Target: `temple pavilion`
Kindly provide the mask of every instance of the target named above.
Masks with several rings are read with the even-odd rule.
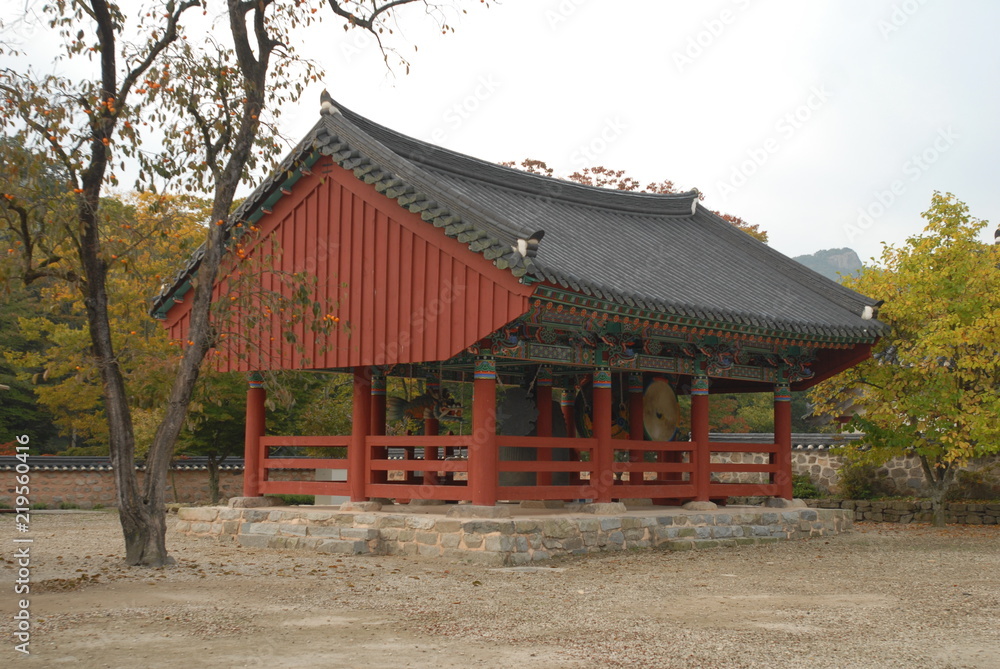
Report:
[[[491,507],[501,501],[650,499],[665,504],[754,496],[792,498],[790,392],[807,388],[866,359],[886,326],[877,320],[877,302],[831,281],[756,240],[702,206],[697,191],[665,195],[604,190],[510,169],[407,137],[337,105],[325,107],[314,128],[226,222],[231,250],[215,288],[216,304],[233,305],[211,359],[220,370],[248,373],[244,495],[291,494],[343,495],[356,502],[377,498],[443,500]],[[353,372],[352,435],[268,436],[264,422],[265,391],[260,372],[279,369]],[[429,386],[462,382],[473,385],[469,434],[443,434],[435,414],[428,410],[422,434],[386,435],[386,377],[393,375],[427,378]],[[713,393],[773,392],[774,443],[709,443],[708,412]],[[184,299],[199,271],[200,250],[154,300],[152,312],[176,339],[184,342],[191,300]],[[497,387],[527,389],[531,428],[514,435],[497,429]],[[271,471],[345,469],[346,481],[271,480]],[[301,296],[303,289],[314,307],[294,317],[265,298]],[[675,434],[676,395],[690,395],[690,434]],[[304,445],[331,457],[287,457],[287,448]],[[308,278],[297,283],[280,280],[288,275]]]

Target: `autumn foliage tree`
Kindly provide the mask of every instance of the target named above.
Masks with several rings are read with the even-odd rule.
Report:
[[[191,196],[156,195],[148,193],[102,199],[103,242],[110,255],[106,285],[109,303],[108,316],[119,367],[125,379],[137,445],[136,455],[145,456],[163,411],[163,403],[180,351],[164,330],[147,315],[145,305],[151,291],[175,271],[178,256],[189,256],[203,239],[208,202]],[[30,382],[40,404],[53,415],[60,430],[89,442],[88,449],[74,454],[108,454],[109,433],[99,370],[93,357],[85,320],[67,315],[86,313],[81,292],[71,283],[49,279],[34,282],[36,308],[32,314],[23,313],[12,325],[23,339],[37,343],[33,347],[3,352],[7,362],[21,371],[19,377]]]
[[[878,317],[892,326],[892,334],[879,341],[871,359],[820,385],[812,394],[818,411],[833,415],[850,402],[859,411],[852,424],[865,432],[864,440],[851,447],[852,457],[880,465],[893,456],[908,454],[919,458],[935,504],[936,522],[944,523],[942,502],[957,470],[972,458],[1000,452],[1000,293],[1000,247],[980,242],[980,233],[988,223],[971,216],[967,206],[950,194],[935,193],[930,207],[923,215],[927,222],[923,233],[910,238],[900,247],[885,245],[879,265],[844,283],[859,292],[886,300]]]
[[[0,52],[9,64],[0,68],[0,125],[15,144],[53,170],[61,187],[54,198],[63,208],[33,209],[28,235],[50,235],[48,243],[23,243],[12,253],[37,274],[66,280],[80,292],[86,313],[90,353],[99,374],[128,564],[161,565],[168,561],[165,539],[165,493],[169,464],[188,409],[203,360],[215,342],[211,316],[212,288],[227,247],[227,221],[237,189],[256,164],[267,164],[280,148],[271,131],[283,106],[319,74],[294,53],[295,33],[328,12],[347,30],[366,30],[381,40],[393,32],[397,14],[404,5],[417,4],[438,21],[443,31],[451,30],[437,6],[425,0],[328,0],[322,3],[297,0],[225,0],[224,22],[229,31],[208,31],[198,44],[182,39],[183,24],[201,4],[196,0],[154,2],[132,17],[116,3],[105,0],[65,0],[44,6],[45,23],[62,45],[63,73],[71,62],[72,74],[41,74],[21,60],[23,47],[0,42]],[[138,161],[140,188],[187,187],[210,194],[211,212],[190,313],[190,326],[163,415],[146,457],[146,475],[141,486],[135,472],[135,430],[111,319],[107,272],[118,259],[108,244],[101,198],[127,168],[127,161]],[[28,209],[29,199],[4,186],[0,207]],[[29,165],[23,161],[7,183],[20,188]],[[145,148],[156,138],[155,151]]]

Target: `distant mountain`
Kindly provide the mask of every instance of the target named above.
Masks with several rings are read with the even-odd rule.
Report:
[[[842,276],[856,275],[862,269],[863,264],[856,252],[848,248],[822,250],[810,255],[805,255],[794,257],[796,261],[831,279],[839,281]]]

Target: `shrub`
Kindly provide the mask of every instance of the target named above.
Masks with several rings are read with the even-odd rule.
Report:
[[[792,476],[793,490],[793,497],[803,499],[814,498],[818,498],[822,496],[822,491],[817,487],[808,474],[800,474]]]
[[[1000,477],[996,476],[997,465],[992,466],[977,470],[961,470],[956,473],[955,480],[946,492],[945,499],[949,501],[966,500],[987,500],[1000,499]]]
[[[313,505],[315,498],[313,495],[277,495],[276,497],[282,500],[283,503],[290,505]]]
[[[871,499],[894,494],[893,486],[885,471],[880,471],[878,466],[865,462],[847,462],[838,470],[838,478],[839,488],[842,496],[848,499]]]

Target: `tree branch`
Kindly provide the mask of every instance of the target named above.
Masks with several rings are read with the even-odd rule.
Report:
[[[125,76],[115,98],[116,108],[121,110],[124,106],[129,92],[138,79],[149,69],[163,50],[177,38],[177,29],[181,15],[187,10],[200,4],[197,0],[187,0],[178,7],[170,16],[163,36],[155,42],[145,58],[135,67],[130,70]]]
[[[349,21],[352,25],[356,25],[369,31],[375,33],[374,27],[378,16],[389,11],[396,7],[414,2],[417,0],[392,0],[381,5],[373,4],[372,14],[366,19],[360,17],[352,11],[343,8],[338,0],[328,0],[330,7],[335,14]]]

